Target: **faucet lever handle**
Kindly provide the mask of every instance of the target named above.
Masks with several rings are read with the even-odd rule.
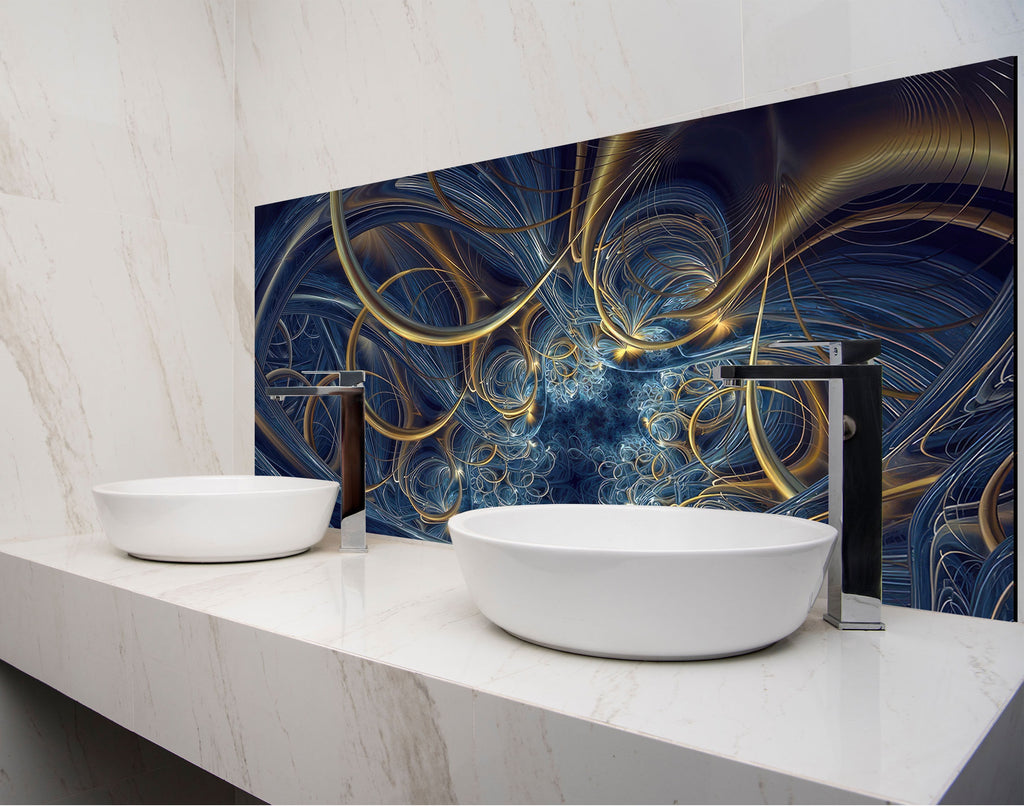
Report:
[[[362,386],[365,382],[366,371],[360,371],[340,371],[337,373],[338,377],[337,385],[343,387],[353,387]]]
[[[816,341],[782,340],[769,343],[768,347],[813,348],[819,347],[827,350],[831,364],[863,364],[880,355],[881,351],[881,341],[877,339],[851,339],[831,341]]]
[[[856,339],[854,340],[846,340],[839,342],[841,346],[841,363],[852,364],[863,364],[881,355],[881,339]]]

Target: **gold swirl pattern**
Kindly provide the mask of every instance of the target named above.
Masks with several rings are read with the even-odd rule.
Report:
[[[1015,608],[1014,507],[1015,60],[998,60],[861,88],[607,137],[270,205],[257,209],[256,360],[266,379],[302,378],[302,372],[360,368],[367,372],[368,513],[373,530],[443,541],[448,517],[471,506],[570,501],[724,507],[825,517],[826,393],[815,384],[723,388],[711,378],[714,366],[727,362],[791,363],[809,358],[778,341],[879,338],[884,372],[884,597],[887,602],[995,618],[1011,618]],[[277,405],[257,386],[257,471],[271,473],[338,474],[335,425],[324,403]]]

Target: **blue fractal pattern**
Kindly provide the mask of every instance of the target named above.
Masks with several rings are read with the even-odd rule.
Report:
[[[825,516],[825,390],[812,384],[760,386],[752,399],[711,379],[714,366],[726,363],[807,361],[778,340],[881,339],[884,394],[883,596],[887,603],[1012,621],[1015,613],[1015,60],[1010,58],[266,205],[256,210],[256,472],[338,478],[337,414],[328,399],[269,400],[264,384],[300,381],[310,373],[359,368],[367,373],[367,500],[370,531],[444,542],[448,517],[467,508],[541,502],[598,502],[767,510],[817,518]]]

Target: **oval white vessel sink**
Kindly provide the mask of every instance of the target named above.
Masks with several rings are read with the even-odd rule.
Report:
[[[304,551],[324,537],[340,487],[336,481],[274,476],[188,476],[124,481],[99,485],[92,488],[106,536],[115,547],[144,559],[185,562],[226,562],[284,557]]]
[[[570,504],[497,507],[460,513],[449,520],[449,530],[466,583],[482,614],[509,633],[544,646],[587,655],[644,660],[695,660],[742,654],[768,646],[801,627],[819,590],[837,531],[829,525],[787,516],[679,507],[581,505]]]

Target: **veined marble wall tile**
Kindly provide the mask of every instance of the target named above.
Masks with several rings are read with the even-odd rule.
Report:
[[[741,98],[739,0],[712,0],[572,3],[567,0],[540,3],[515,0],[482,4],[468,0],[355,2],[244,0],[238,3],[236,210],[241,224],[257,204],[633,129],[664,118],[677,118]]]
[[[482,160],[528,148],[545,147],[633,129],[637,124],[693,116],[705,107],[740,98],[739,5],[735,2],[675,2],[663,0],[635,3],[518,2],[481,4],[424,0],[422,8],[426,38],[440,67],[431,67],[423,93],[424,163],[415,171],[458,164],[449,159]]]
[[[254,324],[255,274],[253,210],[250,210],[238,219],[249,222],[245,228],[234,233],[234,261],[232,281],[233,309],[233,396],[232,413],[234,422],[233,429],[232,473],[249,474],[253,472],[253,458],[255,454],[254,433]]]
[[[267,192],[290,194],[293,188],[350,171],[353,165],[370,171],[375,163],[420,162],[422,69],[417,55],[414,10],[417,5],[394,2],[256,2],[237,3],[236,194],[236,210],[249,212]],[[251,229],[239,215],[239,230]]]
[[[1019,51],[1022,14],[1013,0],[979,0],[938,4],[928,0],[834,2],[830,0],[707,2],[498,3],[325,3],[320,0],[242,0],[238,5],[238,82],[236,148],[236,209],[240,222],[253,205],[686,118],[815,93],[1009,55]]]
[[[98,528],[89,488],[98,481],[130,476],[221,471],[231,466],[234,325],[232,220],[234,7],[232,0],[190,0],[178,3],[141,4],[124,0],[13,0],[4,4],[0,40],[0,350],[0,365],[7,381],[4,426],[0,436],[0,539],[35,537]]]
[[[232,445],[231,396],[231,323],[233,314],[230,284],[231,244],[229,233],[11,196],[0,196],[0,362],[7,378],[5,426],[0,441],[0,537],[9,538],[88,531],[97,527],[90,486],[101,481],[134,476],[219,471],[230,464]]]
[[[744,91],[749,105],[757,105],[997,58],[1019,54],[1024,32],[1024,8],[1012,0],[972,0],[968,2],[938,3],[928,0],[790,0],[783,4],[770,0],[743,0]]]
[[[4,4],[4,24],[0,30],[0,102],[5,124],[0,131],[0,192],[228,229],[231,225],[233,33],[233,4],[224,0],[193,0],[185,3],[143,4],[113,0],[54,0],[43,6],[31,0],[12,0]]]
[[[794,85],[757,94],[747,94],[742,105],[746,108],[761,106],[855,87],[862,87],[898,77],[968,65],[1021,53],[1021,46],[1024,36],[1020,31],[1011,34],[956,48],[944,55],[930,54],[923,56],[912,55],[896,62],[889,62],[830,77],[825,77],[806,83]]]

